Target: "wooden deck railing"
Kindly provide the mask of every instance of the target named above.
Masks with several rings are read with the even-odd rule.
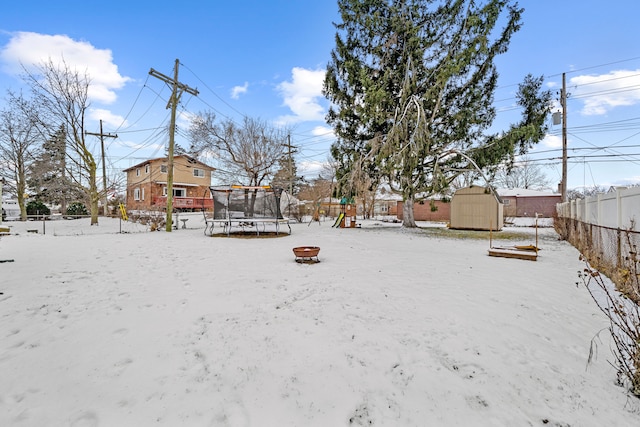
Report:
[[[173,205],[174,209],[213,209],[213,199],[209,198],[189,197],[173,197]],[[153,197],[153,204],[156,206],[166,206],[167,201],[167,197]]]

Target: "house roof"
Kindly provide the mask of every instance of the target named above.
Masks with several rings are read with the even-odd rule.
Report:
[[[185,155],[174,155],[174,161],[178,158],[185,158],[189,162],[195,164],[212,171],[216,169],[192,157]],[[123,170],[123,172],[127,172],[134,169],[153,162],[165,161],[169,159],[166,157],[159,158],[149,159],[132,166],[128,168]]]
[[[544,197],[555,196],[560,197],[560,194],[546,191],[535,190],[529,189],[522,189],[517,188],[513,189],[498,189],[496,190],[500,197]]]

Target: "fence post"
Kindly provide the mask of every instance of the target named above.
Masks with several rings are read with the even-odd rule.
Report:
[[[621,229],[622,227],[622,204],[621,191],[617,189],[616,193],[616,197],[617,215],[616,214],[617,220],[616,218],[617,224],[617,229]]]
[[[622,256],[622,243],[621,238],[622,240],[622,235],[620,227],[618,227],[616,232],[617,236],[617,263],[616,267],[620,267],[622,264],[623,259]]]

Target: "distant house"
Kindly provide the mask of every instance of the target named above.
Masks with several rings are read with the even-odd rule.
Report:
[[[17,200],[13,199],[6,199],[2,201],[2,220],[10,221],[11,220],[19,220],[21,214],[19,205]]]
[[[437,197],[427,199],[414,202],[414,220],[419,221],[449,221],[451,213],[451,205],[450,201],[441,199]],[[404,201],[396,201],[396,211],[398,220],[403,220],[403,213]]]
[[[374,203],[373,216],[376,218],[397,217],[398,213],[398,206],[399,200],[396,198],[386,197],[383,199],[376,199]]]
[[[491,189],[487,187],[477,186],[472,186],[457,190],[454,195],[451,202],[451,211],[450,228],[455,229],[490,230],[501,230],[503,226],[503,205]]]
[[[556,211],[556,204],[561,203],[562,199],[560,194],[528,189],[498,189],[497,191],[504,204],[504,216],[507,217],[542,217],[553,217]]]
[[[373,217],[380,219],[393,219],[395,220],[398,214],[398,202],[402,202],[402,196],[391,191],[387,185],[381,185],[376,192],[373,209]]]
[[[145,161],[124,170],[127,175],[126,207],[129,211],[140,210],[160,209],[167,206],[167,190],[168,158],[157,158]],[[211,174],[215,169],[191,157],[184,155],[178,155],[174,157],[173,206],[176,210],[190,211],[202,209],[213,209],[213,203],[210,192]]]

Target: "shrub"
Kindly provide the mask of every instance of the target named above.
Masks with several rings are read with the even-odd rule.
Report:
[[[50,215],[50,210],[42,201],[38,200],[32,200],[27,203],[26,208],[27,215],[30,216],[42,215],[46,216]]]
[[[622,269],[628,273],[628,286],[625,293],[620,293],[604,279],[597,270],[590,266],[582,254],[581,258],[586,264],[586,268],[578,273],[582,281],[599,308],[607,317],[609,321],[609,330],[614,344],[613,348],[618,376],[618,384],[627,386],[630,393],[640,398],[640,304],[640,262],[635,245],[630,245],[630,251],[629,256],[624,258]],[[630,233],[626,232],[629,239]]]
[[[76,218],[76,219],[84,215],[88,215],[88,212],[86,207],[83,203],[79,202],[76,202],[72,203],[68,206],[66,211],[66,215],[69,216]]]

